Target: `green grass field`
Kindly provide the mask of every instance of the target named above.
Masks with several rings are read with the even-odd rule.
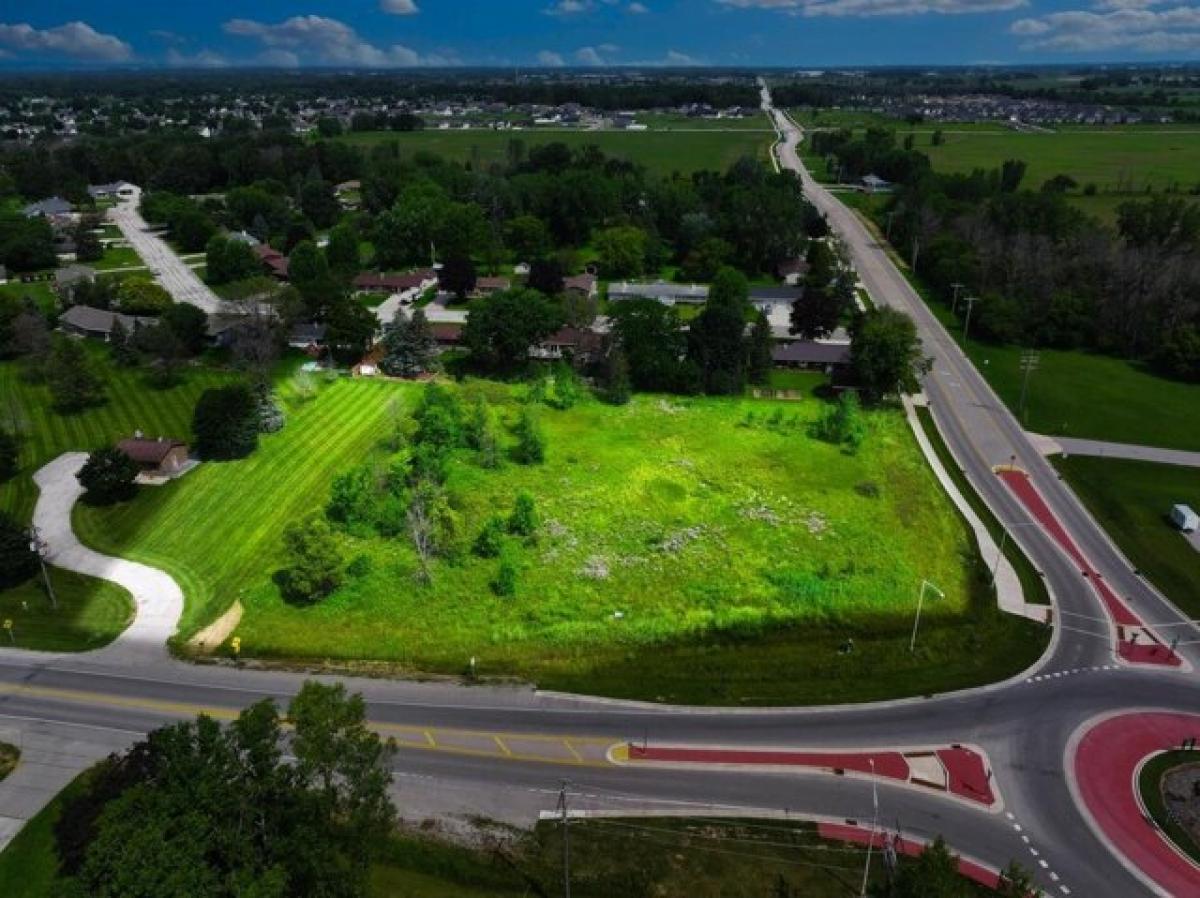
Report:
[[[57,297],[54,291],[52,280],[46,280],[22,283],[13,276],[8,283],[0,285],[0,296],[12,297],[18,300],[28,297],[34,300],[42,310],[48,313],[55,311],[57,307]]]
[[[66,451],[87,451],[130,435],[139,428],[147,434],[170,436],[189,439],[192,411],[196,400],[205,388],[228,380],[229,374],[204,368],[189,370],[182,385],[166,390],[156,390],[146,385],[143,374],[135,370],[117,368],[108,362],[106,348],[89,342],[88,349],[107,384],[108,401],[104,405],[69,416],[51,410],[49,392],[45,386],[28,384],[21,378],[18,365],[13,362],[0,362],[0,423],[22,435],[21,471],[13,481],[0,486],[0,506],[25,520],[31,512],[36,496],[32,474],[45,463]]]
[[[1082,185],[1093,182],[1101,192],[1112,192],[1127,184],[1133,192],[1150,187],[1158,191],[1174,185],[1186,190],[1200,182],[1200,131],[1148,131],[1099,129],[1059,131],[1049,134],[1008,131],[1000,133],[977,132],[947,134],[944,145],[918,147],[930,157],[937,171],[968,172],[975,168],[996,168],[1006,159],[1021,159],[1028,165],[1023,186],[1037,190],[1042,183],[1060,173],[1070,175]]]
[[[1157,827],[1165,833],[1178,849],[1196,863],[1200,863],[1200,847],[1182,826],[1168,819],[1166,805],[1162,793],[1162,778],[1173,769],[1182,765],[1200,763],[1200,752],[1192,751],[1173,750],[1160,753],[1144,764],[1138,777],[1138,787],[1143,803]]]
[[[51,566],[48,570],[58,607],[53,609],[39,575],[17,586],[0,592],[0,619],[13,621],[12,638],[7,631],[0,631],[0,645],[47,651],[86,651],[104,646],[122,632],[132,619],[134,602],[128,592],[115,584]]]
[[[83,540],[96,548],[165,568],[180,580],[189,598],[182,630],[190,634],[240,597],[247,611],[238,630],[244,655],[278,659],[381,660],[412,670],[460,673],[475,655],[480,675],[516,675],[550,687],[683,700],[748,702],[860,699],[932,691],[994,679],[1033,659],[1045,641],[1039,629],[994,613],[967,533],[939,491],[900,415],[893,411],[871,412],[869,444],[854,458],[808,436],[805,425],[820,413],[819,401],[779,402],[641,397],[619,409],[588,400],[569,411],[542,411],[550,448],[547,465],[484,471],[465,456],[454,463],[448,485],[468,545],[488,515],[508,508],[521,489],[535,495],[543,522],[538,542],[520,548],[520,585],[515,598],[497,598],[488,587],[498,563],[465,554],[456,562],[438,562],[431,587],[417,584],[415,556],[405,539],[348,538],[347,557],[368,556],[371,568],[318,605],[299,607],[283,600],[271,576],[281,566],[280,533],[288,522],[323,505],[334,474],[373,455],[381,462],[393,402],[412,407],[417,389],[410,385],[341,380],[307,403],[289,402],[289,425],[246,461],[205,465],[181,480],[112,509],[76,508],[75,525]],[[929,606],[919,652],[906,651],[916,586],[926,576],[950,596]],[[507,419],[517,412],[512,387],[471,381],[465,392],[484,392]],[[838,652],[847,637],[855,638],[856,651]]]
[[[118,268],[139,267],[144,267],[144,262],[135,249],[129,246],[118,246],[108,245],[105,250],[103,257],[99,260],[88,264],[99,272]]]
[[[1134,566],[1178,606],[1193,617],[1200,617],[1200,555],[1167,519],[1171,506],[1181,502],[1200,509],[1200,469],[1110,458],[1075,456],[1065,458],[1053,456],[1054,465]]]
[[[667,175],[677,172],[684,175],[707,169],[723,171],[742,156],[752,156],[766,163],[773,134],[749,130],[725,131],[712,130],[692,133],[603,131],[588,132],[498,131],[474,129],[450,131],[430,130],[416,132],[355,132],[337,139],[368,147],[381,143],[397,141],[403,153],[430,152],[452,160],[482,167],[505,162],[510,141],[519,140],[527,148],[559,141],[573,148],[595,145],[608,155],[641,164],[656,174]]]

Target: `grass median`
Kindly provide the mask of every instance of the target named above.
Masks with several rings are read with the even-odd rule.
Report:
[[[1174,770],[1180,767],[1200,764],[1200,752],[1176,750],[1158,754],[1145,763],[1141,769],[1137,783],[1142,802],[1154,823],[1180,851],[1196,863],[1200,863],[1200,845],[1186,829],[1169,816],[1164,795],[1164,779]]]

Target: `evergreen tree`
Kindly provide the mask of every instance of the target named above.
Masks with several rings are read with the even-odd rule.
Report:
[[[20,440],[18,435],[0,426],[0,484],[14,478],[19,469]]]
[[[436,354],[436,343],[424,311],[418,307],[409,318],[403,309],[398,309],[392,322],[386,330],[383,341],[385,354],[380,363],[380,368],[387,374],[395,376],[414,376],[428,371]]]
[[[100,404],[105,400],[104,383],[96,372],[89,356],[81,343],[66,337],[62,337],[54,341],[49,362],[46,368],[46,379],[52,395],[55,408],[61,412],[73,413]]]
[[[603,396],[606,401],[613,405],[624,405],[630,401],[632,389],[628,361],[624,351],[618,347],[614,347],[611,351],[606,362],[605,383]]]
[[[31,547],[30,532],[6,511],[0,510],[0,590],[22,583],[36,572],[38,564],[38,557]]]
[[[132,367],[137,364],[138,358],[133,343],[132,337],[120,319],[115,319],[109,338],[109,349],[113,360],[119,367]]]
[[[524,407],[521,411],[514,429],[517,439],[517,443],[513,451],[515,460],[525,465],[540,464],[545,460],[545,438],[535,416],[529,407]]]
[[[251,388],[245,384],[232,384],[227,386],[207,389],[201,396],[193,414],[193,429],[197,451],[204,459],[225,460],[246,457],[257,447],[259,428],[259,403]]]
[[[770,324],[766,316],[760,312],[757,316],[750,335],[748,349],[747,375],[751,383],[761,385],[768,383],[773,364],[773,356],[774,340]]]

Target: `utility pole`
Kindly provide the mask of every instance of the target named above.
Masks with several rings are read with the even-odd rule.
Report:
[[[916,612],[914,620],[914,625],[910,641],[910,654],[915,650],[915,645],[923,603],[924,594],[928,588],[944,599],[946,598],[945,594],[935,585],[928,580],[922,579]]]
[[[1028,387],[1031,374],[1037,369],[1040,359],[1040,354],[1035,351],[1022,352],[1020,360],[1020,367],[1023,373],[1023,381],[1019,404],[1019,411],[1023,421],[1025,420],[1026,402]]]
[[[895,214],[894,210],[888,212],[885,231],[885,237],[890,243],[890,239],[893,219]]]
[[[873,756],[868,758],[870,764],[872,784],[873,812],[872,826],[868,842],[868,850],[866,855],[863,878],[860,893],[860,898],[866,898],[870,870],[870,866],[873,844],[878,827],[879,808],[877,790],[877,782],[875,774],[875,765]]]
[[[964,286],[961,282],[955,282],[951,284],[953,292],[952,309],[952,313],[956,313],[959,294]]]
[[[963,300],[967,305],[967,311],[964,322],[962,339],[965,342],[967,338],[971,314],[974,303],[979,301],[979,297],[973,297],[969,296],[964,298]]]
[[[911,264],[910,266],[913,273],[917,274],[917,263],[919,254],[920,246],[919,238],[914,236],[912,245]]]
[[[49,545],[40,537],[40,532],[36,526],[31,526],[29,531],[30,549],[37,554],[44,583],[52,608],[57,611],[56,596],[50,579],[45,561],[45,556]]]
[[[570,898],[570,863],[568,802],[567,789],[569,784],[567,780],[561,780],[557,809],[560,813],[561,820],[563,855],[562,859],[563,873],[563,898]]]

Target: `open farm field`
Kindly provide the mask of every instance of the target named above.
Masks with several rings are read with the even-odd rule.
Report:
[[[702,132],[672,133],[665,131],[503,131],[473,129],[469,130],[429,130],[413,132],[354,132],[337,139],[369,147],[395,141],[404,155],[428,151],[453,161],[468,162],[479,168],[506,162],[511,141],[520,141],[526,149],[547,143],[560,142],[574,148],[596,145],[607,155],[641,164],[654,173],[668,175],[677,172],[686,175],[699,170],[725,170],[740,157],[749,155],[765,162],[773,134],[749,129],[731,131],[711,130]]]
[[[965,526],[951,511],[899,413],[889,410],[867,413],[869,437],[855,456],[807,435],[823,404],[812,396],[798,402],[637,396],[627,407],[612,407],[587,398],[569,410],[539,410],[548,445],[546,464],[483,469],[468,450],[455,450],[446,485],[463,549],[434,562],[430,584],[419,582],[417,558],[405,533],[390,539],[356,529],[340,537],[356,572],[330,597],[311,605],[285,600],[273,575],[284,565],[280,535],[286,524],[324,506],[334,476],[367,460],[384,470],[398,458],[386,445],[401,412],[416,407],[420,386],[339,380],[305,403],[281,391],[289,410],[288,425],[244,461],[206,465],[181,480],[112,509],[77,507],[74,523],[83,540],[98,549],[165,568],[182,583],[189,600],[182,631],[192,633],[239,597],[247,610],[238,630],[244,655],[283,660],[382,661],[402,669],[459,674],[475,656],[480,676],[517,676],[549,687],[685,701],[776,702],[878,697],[931,691],[995,679],[1032,661],[1045,641],[1040,627],[995,612]],[[499,564],[468,549],[489,516],[507,512],[521,491],[534,497],[540,524],[533,538],[506,538],[518,570],[515,594],[499,597],[491,587]],[[457,389],[464,401],[483,395],[505,423],[515,419],[527,388],[469,380]],[[924,576],[939,585],[948,598],[927,602],[919,650],[907,652],[917,587]]]

